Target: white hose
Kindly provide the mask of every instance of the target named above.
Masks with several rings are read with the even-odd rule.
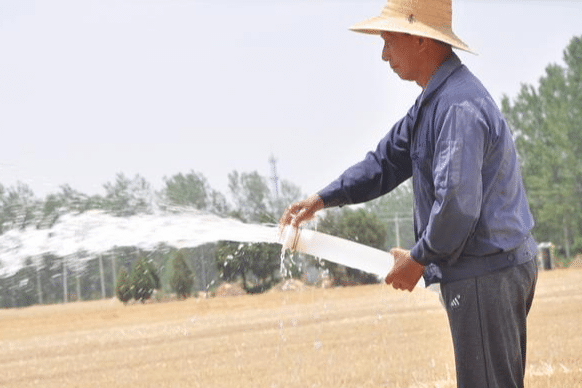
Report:
[[[283,246],[283,253],[288,250],[292,252],[296,251],[314,256],[332,262],[373,274],[377,275],[379,279],[384,279],[391,270],[394,264],[394,258],[390,253],[371,247],[344,239],[307,229],[301,230],[288,225],[283,231],[280,241]],[[424,287],[424,281],[422,277],[416,287]]]

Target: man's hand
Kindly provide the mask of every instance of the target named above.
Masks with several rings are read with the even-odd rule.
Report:
[[[390,273],[386,276],[385,280],[386,284],[391,285],[396,289],[412,291],[422,275],[425,268],[411,257],[410,251],[399,248],[393,248],[390,252],[394,258],[394,265]]]
[[[285,210],[279,221],[279,229],[282,230],[285,226],[290,224],[292,226],[297,228],[302,222],[312,219],[316,212],[324,208],[323,200],[316,193],[306,199],[289,205]]]

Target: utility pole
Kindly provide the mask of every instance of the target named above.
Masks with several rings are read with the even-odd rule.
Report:
[[[81,290],[80,277],[80,272],[77,268],[76,273],[76,284],[77,300],[78,302],[81,301]]]
[[[105,299],[106,295],[105,289],[104,278],[103,260],[102,255],[99,255],[98,259],[99,261],[100,279],[101,289],[102,299]]]
[[[206,296],[207,290],[207,286],[206,271],[205,267],[206,255],[203,253],[201,256],[202,274],[202,279],[204,287],[204,292]]]
[[[113,288],[112,295],[116,296],[116,280],[117,282],[116,275],[116,266],[115,251],[114,251],[111,257],[111,261],[113,278]]]
[[[413,222],[413,217],[411,216],[406,216],[400,217],[398,213],[394,213],[394,218],[389,219],[386,221],[393,221],[395,225],[395,233],[396,247],[401,247],[401,243],[400,232],[399,230],[401,221],[409,221]]]
[[[569,232],[567,223],[567,219],[564,218],[563,227],[564,237],[564,241],[566,257],[568,259],[570,259],[570,252],[569,235],[568,231]]]
[[[67,276],[67,272],[66,257],[64,256],[62,260],[63,260],[62,264],[63,270],[63,299],[64,303],[68,303],[68,293]]]
[[[39,304],[43,304],[43,299],[42,288],[40,272],[39,268],[40,264],[41,263],[37,263],[36,267],[35,265],[36,271],[37,288],[37,292],[38,300]]]
[[[399,223],[398,213],[396,213],[394,218],[395,224],[396,243],[396,246],[400,248],[401,247],[400,242]]]
[[[278,182],[279,178],[277,174],[277,168],[276,163],[277,165],[277,160],[272,153],[269,158],[269,162],[271,165],[271,179],[273,183],[275,199],[279,199],[278,186]]]

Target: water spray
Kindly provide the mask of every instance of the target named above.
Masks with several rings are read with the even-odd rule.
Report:
[[[308,229],[299,229],[288,225],[278,237],[276,226],[246,224],[239,221],[193,211],[133,216],[125,218],[115,217],[99,211],[89,211],[78,215],[69,214],[64,216],[50,229],[38,229],[31,227],[24,230],[10,230],[0,236],[0,276],[12,275],[23,267],[25,259],[29,257],[34,258],[38,265],[43,254],[48,253],[67,258],[71,265],[83,266],[84,262],[115,247],[132,246],[147,250],[155,249],[160,243],[178,248],[193,247],[211,242],[228,241],[278,243],[282,244],[282,259],[287,252],[299,252],[376,275],[383,280],[393,267],[394,259],[390,253],[354,242]],[[425,286],[422,278],[417,285]]]

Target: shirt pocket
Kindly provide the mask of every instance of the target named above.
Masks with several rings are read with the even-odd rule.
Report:
[[[462,157],[462,142],[457,140],[445,140],[440,142],[436,152],[434,170],[434,180],[436,188],[451,188],[459,185],[461,179]]]

